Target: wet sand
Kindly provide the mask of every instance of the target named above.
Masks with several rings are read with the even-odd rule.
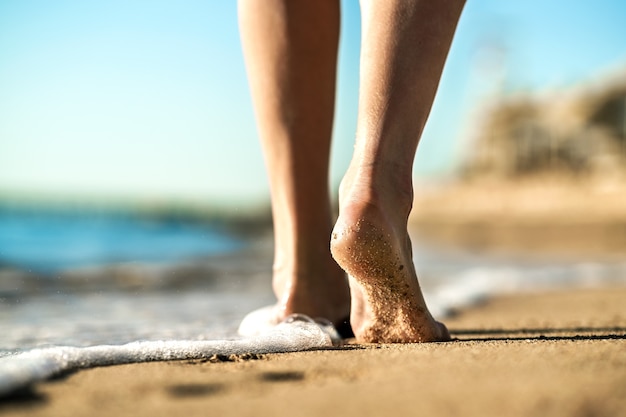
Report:
[[[40,384],[20,397],[0,403],[0,414],[8,416],[117,415],[150,416],[182,415],[187,416],[315,416],[319,415],[372,416],[388,415],[475,416],[495,415],[502,416],[626,416],[626,287],[564,291],[499,297],[461,312],[447,322],[456,341],[441,344],[371,345],[349,344],[343,348],[286,354],[273,354],[250,360],[215,362],[166,362],[116,366],[82,371],[58,380]]]

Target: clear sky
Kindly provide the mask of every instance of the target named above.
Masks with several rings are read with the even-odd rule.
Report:
[[[113,197],[204,202],[217,205],[266,200],[268,188],[251,106],[238,33],[236,0],[132,0],[87,1],[79,0],[1,0],[0,5],[0,194],[58,195],[85,198]],[[501,91],[538,90],[577,83],[626,64],[626,1],[616,0],[469,0],[462,17],[431,116],[417,155],[415,176],[445,175],[454,167],[464,132],[471,123],[471,112],[494,87],[495,79]],[[336,187],[351,155],[356,121],[360,29],[358,1],[344,0],[338,94],[331,180]]]

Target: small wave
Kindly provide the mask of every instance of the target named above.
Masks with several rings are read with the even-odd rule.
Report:
[[[135,342],[122,345],[104,345],[88,347],[57,347],[37,349],[11,356],[0,358],[0,397],[7,396],[14,392],[27,387],[35,383],[67,372],[94,367],[155,361],[205,359],[217,355],[235,355],[291,352],[330,347],[339,340],[335,330],[323,324],[318,324],[303,316],[280,323],[268,332],[257,337],[234,340],[194,341],[159,341]]]
[[[442,319],[448,316],[453,312],[466,307],[472,306],[496,295],[567,288],[587,288],[611,285],[626,285],[626,263],[603,264],[599,263],[586,262],[575,264],[563,265],[507,266],[471,267],[446,277],[445,282],[425,292],[424,296],[431,312],[436,317]]]

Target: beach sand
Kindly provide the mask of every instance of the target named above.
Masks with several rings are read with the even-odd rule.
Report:
[[[576,260],[591,259],[598,261],[613,260],[623,260],[626,252],[626,181],[607,179],[600,181],[584,180],[580,178],[566,178],[542,176],[518,181],[501,181],[453,182],[444,186],[418,188],[415,193],[411,223],[413,234],[429,242],[446,246],[459,247],[476,252],[531,255],[535,258]]]
[[[297,353],[264,355],[256,359],[228,361],[165,362],[117,366],[84,370],[54,381],[39,384],[19,397],[0,403],[0,414],[8,416],[116,415],[151,416],[230,416],[301,416],[334,415],[352,416],[411,415],[447,416],[626,416],[626,288],[564,290],[556,292],[530,293],[498,297],[463,311],[447,321],[455,341],[437,344],[377,345],[349,344],[341,348]]]
[[[470,222],[494,221],[523,224],[571,224],[580,223],[592,225],[604,225],[624,222],[626,218],[626,201],[623,197],[626,190],[626,178],[606,178],[564,177],[544,175],[540,175],[516,180],[491,178],[472,181],[454,181],[444,184],[421,183],[416,186],[414,203],[413,218],[420,221],[453,221],[457,223]]]

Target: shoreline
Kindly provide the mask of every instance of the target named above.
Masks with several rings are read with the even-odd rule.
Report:
[[[57,380],[41,384],[11,401],[0,402],[0,412],[7,416],[72,415],[133,415],[137,416],[184,415],[242,415],[311,416],[331,413],[350,416],[373,415],[501,415],[505,416],[544,415],[558,416],[617,415],[626,411],[626,348],[626,312],[623,307],[626,291],[624,286],[582,290],[567,290],[499,296],[463,310],[446,322],[456,341],[436,344],[377,345],[348,344],[342,348],[260,356],[257,360],[194,361],[158,362],[97,368],[81,371]]]

